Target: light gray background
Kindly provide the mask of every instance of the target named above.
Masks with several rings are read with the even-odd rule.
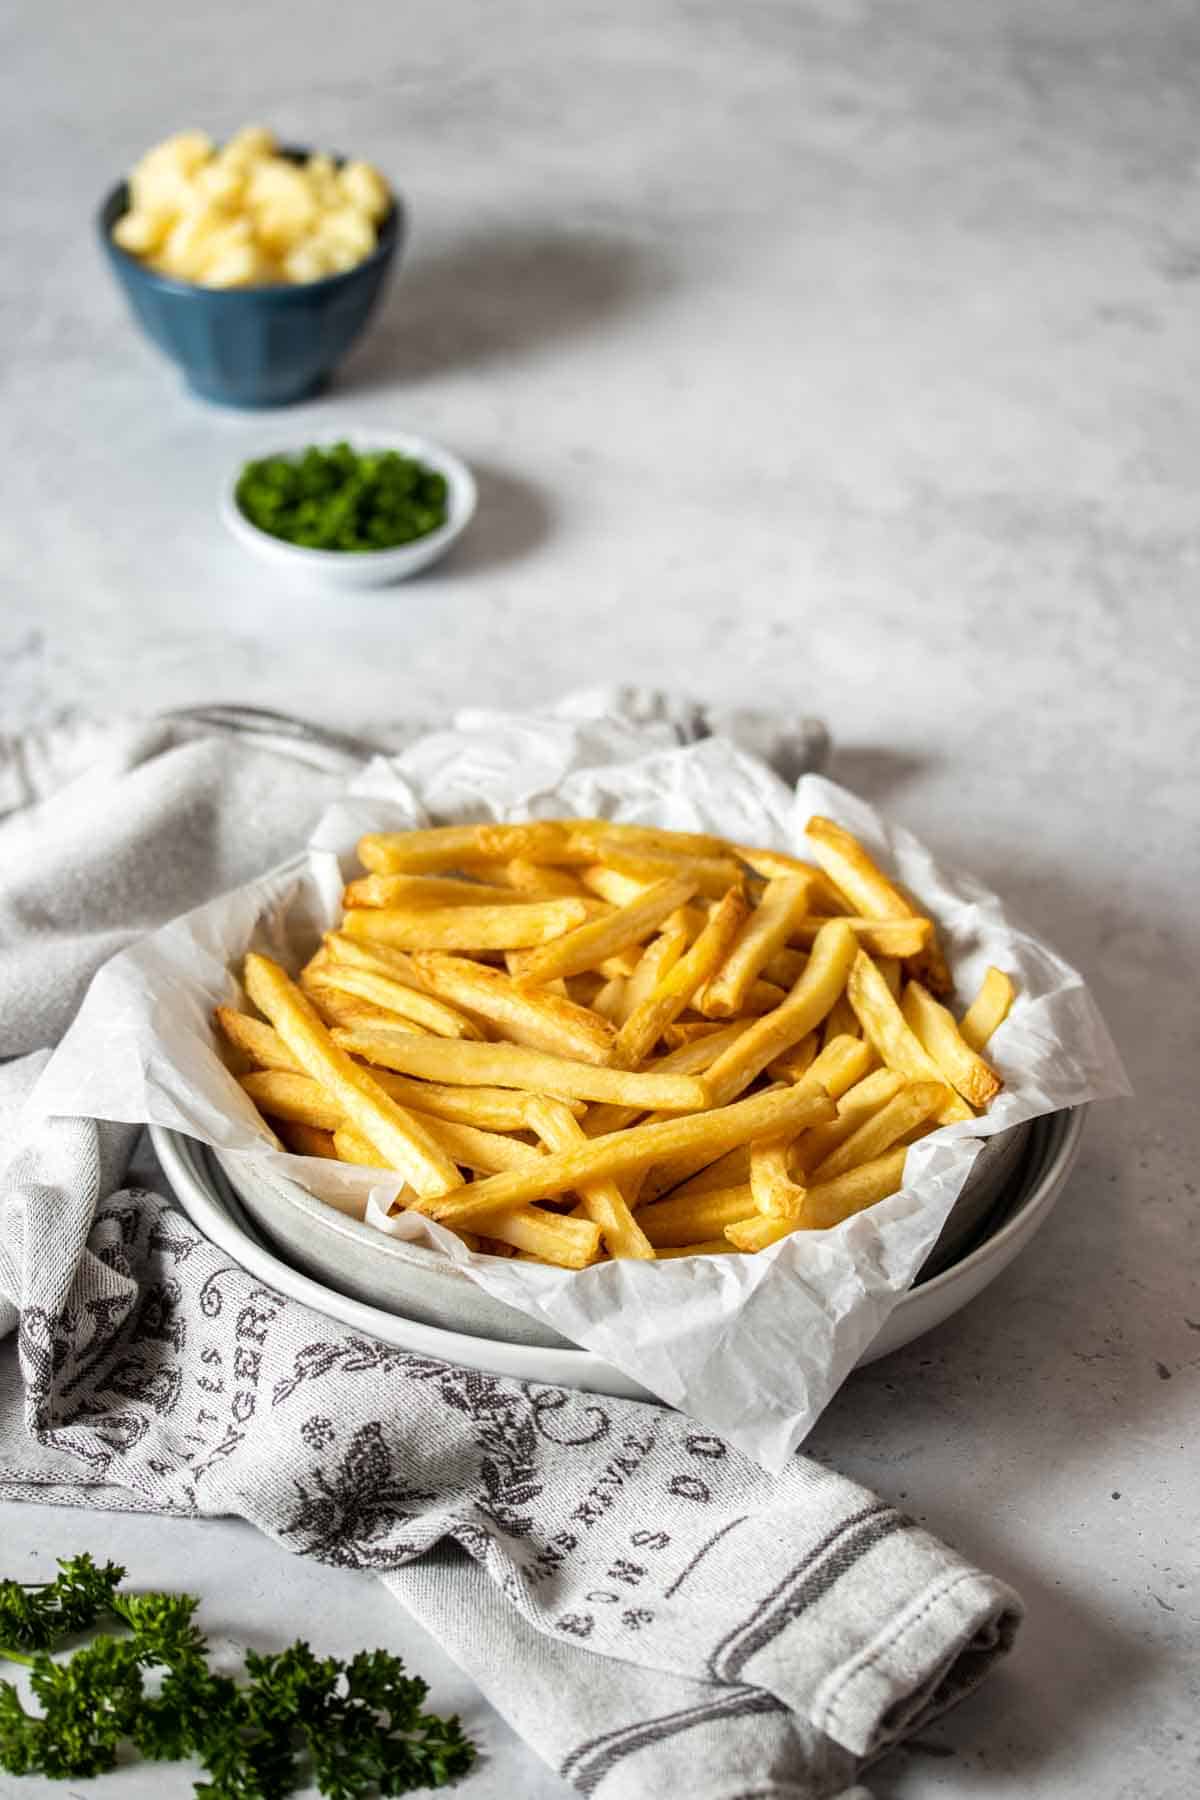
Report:
[[[14,730],[60,714],[233,698],[277,705],[350,726],[466,701],[524,705],[592,680],[665,681],[711,698],[824,711],[840,745],[833,772],[978,873],[1087,971],[1127,1058],[1138,1098],[1094,1113],[1077,1176],[1035,1247],[963,1316],[847,1386],[816,1435],[816,1452],[884,1492],[1025,1593],[1031,1614],[1010,1667],[873,1781],[881,1800],[1180,1800],[1197,1786],[1197,1108],[1197,431],[1200,165],[1195,119],[1200,17],[1191,0],[714,4],[316,4],[309,0],[81,9],[62,0],[16,0],[0,23],[0,131],[4,160],[0,728]],[[184,124],[220,132],[260,117],[291,138],[374,156],[411,202],[414,238],[385,312],[327,398],[298,412],[256,417],[214,412],[193,401],[128,320],[90,235],[100,193],[149,142]],[[297,597],[222,536],[214,500],[223,477],[253,448],[329,435],[354,421],[442,438],[479,469],[482,513],[452,561],[406,588],[346,599]],[[298,1564],[236,1524],[181,1524],[0,1506],[3,1568],[31,1574],[81,1544],[128,1561],[139,1579],[199,1586],[216,1633],[276,1645],[301,1630],[331,1649],[400,1644],[484,1735],[489,1757],[462,1791],[474,1800],[566,1794],[369,1580]],[[186,1778],[156,1769],[120,1793],[184,1795]]]

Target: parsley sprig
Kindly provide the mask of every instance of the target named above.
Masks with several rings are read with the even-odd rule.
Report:
[[[27,1713],[13,1684],[0,1681],[0,1767],[14,1775],[39,1773],[56,1778],[93,1776],[115,1768],[122,1745],[131,1744],[145,1757],[163,1761],[197,1756],[209,1777],[194,1788],[206,1800],[279,1800],[311,1781],[331,1800],[401,1795],[416,1787],[441,1787],[469,1770],[477,1753],[455,1717],[445,1719],[422,1710],[428,1684],[406,1674],[402,1660],[382,1650],[358,1653],[350,1662],[316,1656],[301,1639],[278,1654],[245,1653],[246,1682],[237,1682],[209,1668],[207,1641],[193,1620],[199,1601],[189,1594],[120,1592],[125,1569],[84,1555],[59,1561],[56,1580],[42,1585],[0,1581],[0,1656],[27,1665],[40,1713]],[[60,1663],[49,1654],[53,1647],[102,1623],[113,1624]]]

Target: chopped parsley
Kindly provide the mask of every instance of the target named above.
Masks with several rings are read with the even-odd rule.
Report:
[[[235,490],[237,504],[244,516],[260,529],[288,543],[307,548],[358,553],[394,548],[427,536],[446,522],[448,488],[444,476],[416,460],[391,450],[357,452],[344,440],[327,448],[311,446],[296,458],[276,455],[245,464]]]

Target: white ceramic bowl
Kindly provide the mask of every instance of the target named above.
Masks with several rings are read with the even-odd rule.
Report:
[[[356,452],[391,450],[415,459],[443,476],[447,484],[447,517],[442,527],[410,543],[376,551],[350,552],[315,549],[293,545],[260,529],[247,518],[236,501],[236,487],[246,461],[272,456],[299,457],[308,445],[262,448],[238,463],[221,495],[220,510],[225,525],[242,546],[292,579],[310,588],[367,588],[391,584],[424,569],[445,554],[469,524],[477,504],[476,484],[468,466],[450,451],[420,437],[345,429],[320,434],[322,442],[347,441]]]
[[[178,1133],[152,1126],[150,1134],[162,1168],[183,1209],[201,1231],[238,1262],[278,1290],[387,1343],[470,1367],[527,1380],[643,1399],[654,1398],[629,1377],[592,1352],[557,1342],[530,1343],[446,1328],[348,1294],[340,1282],[337,1288],[301,1272],[261,1240],[211,1150]],[[921,1282],[899,1300],[884,1327],[860,1361],[866,1363],[893,1352],[938,1325],[976,1296],[1012,1262],[1045,1220],[1068,1179],[1078,1153],[1087,1108],[1078,1108],[1033,1121],[1026,1154],[997,1205],[1000,1215],[975,1248],[933,1278]]]

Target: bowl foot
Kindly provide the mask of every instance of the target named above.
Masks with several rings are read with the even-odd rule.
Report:
[[[264,410],[298,403],[317,395],[328,386],[329,376],[324,374],[314,380],[284,392],[261,397],[250,396],[233,393],[218,384],[211,385],[189,378],[186,383],[188,390],[208,403],[243,410]]]

